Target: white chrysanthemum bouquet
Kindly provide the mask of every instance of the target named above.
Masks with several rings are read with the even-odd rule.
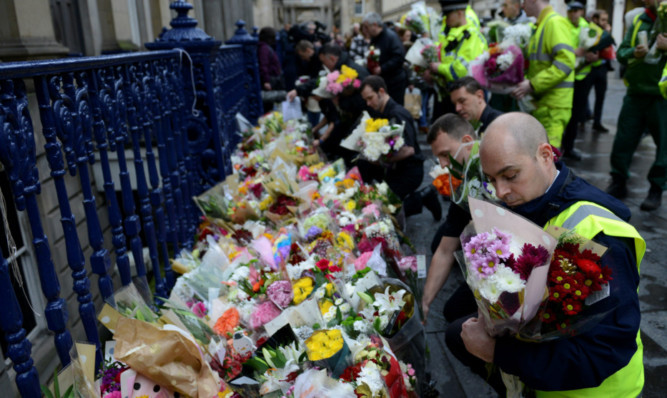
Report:
[[[362,157],[372,162],[379,161],[389,161],[393,155],[405,145],[402,135],[404,130],[404,125],[390,124],[389,120],[385,119],[372,119],[367,112],[364,112],[360,123],[350,135],[341,144],[342,147],[362,153]]]

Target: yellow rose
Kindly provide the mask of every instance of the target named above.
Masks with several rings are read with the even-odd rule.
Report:
[[[312,292],[314,288],[313,279],[310,277],[303,277],[298,280],[293,284],[293,288],[294,296],[293,302],[297,305],[304,301]]]
[[[307,353],[309,360],[316,361],[328,358],[334,355],[344,347],[344,340],[340,330],[332,329],[334,330],[324,330],[316,331],[306,342]]]
[[[333,305],[333,302],[329,299],[324,299],[319,302],[319,305],[320,311],[323,316],[328,313],[330,309]]]

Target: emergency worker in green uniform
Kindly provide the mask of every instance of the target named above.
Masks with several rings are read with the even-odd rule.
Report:
[[[530,94],[533,98],[532,104],[535,109],[530,113],[541,122],[547,131],[550,143],[556,147],[560,148],[563,134],[571,116],[573,96],[575,57],[572,39],[571,26],[567,19],[556,13],[546,0],[525,0],[523,6],[528,16],[537,17],[536,29],[531,37],[528,47],[529,66],[526,75],[526,79],[518,85],[511,94],[519,100]]]
[[[611,170],[612,182],[606,192],[620,199],[627,197],[627,182],[631,160],[645,130],[648,129],[656,144],[656,156],[648,174],[650,189],[648,195],[641,205],[641,209],[646,211],[655,210],[661,206],[662,195],[667,183],[667,100],[661,95],[660,88],[662,74],[667,62],[667,34],[655,32],[657,2],[653,0],[645,0],[646,10],[635,17],[617,51],[617,60],[627,66],[624,78],[628,87],[618,119],[617,130],[611,154]],[[652,53],[648,51],[654,46],[656,50]],[[642,37],[647,37],[644,44]]]

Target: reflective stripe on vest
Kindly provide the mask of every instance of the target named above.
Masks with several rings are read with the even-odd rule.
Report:
[[[571,68],[567,65],[557,60],[554,60],[552,63],[555,67],[561,71],[567,76],[572,72],[572,68]]]
[[[630,47],[635,47],[636,39],[639,29],[641,25],[639,19],[642,14],[641,13],[637,15],[636,15],[634,19],[633,20],[633,32],[631,38]]]
[[[552,52],[550,56],[555,57],[558,52],[563,49],[572,52],[574,52],[574,49],[569,44],[563,43],[559,43],[552,48]]]
[[[574,82],[572,82],[563,81],[560,83],[553,87],[555,88],[574,88]]]
[[[544,52],[542,51],[544,34],[545,32],[545,27],[548,21],[553,17],[558,15],[554,13],[548,16],[541,26],[541,30],[537,48],[536,53],[538,56],[544,54]],[[549,56],[550,55],[546,54],[545,55]]]
[[[569,229],[574,229],[576,233],[587,239],[592,239],[602,231],[609,236],[634,239],[635,244],[636,260],[638,272],[646,247],[645,242],[633,226],[625,222],[607,209],[595,203],[583,201],[576,203],[549,221],[544,228],[553,225]],[[644,383],[643,346],[638,330],[636,338],[637,349],[628,364],[607,378],[598,387],[564,391],[535,391],[537,398],[586,398],[615,396],[630,397],[636,397],[641,395]]]

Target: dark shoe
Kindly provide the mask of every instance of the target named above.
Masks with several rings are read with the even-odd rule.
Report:
[[[435,187],[431,186],[422,194],[422,202],[425,207],[431,212],[435,221],[440,221],[442,217],[442,208],[439,199],[438,194],[435,189]]]
[[[582,156],[580,152],[574,149],[573,149],[563,153],[563,158],[571,160],[578,161],[582,160]]]
[[[593,131],[601,133],[608,133],[609,131],[609,129],[600,124],[596,124],[598,125],[593,125]]]
[[[623,199],[627,197],[627,188],[625,179],[622,179],[617,177],[613,177],[612,183],[607,187],[606,191],[609,195],[613,196],[618,199]]]
[[[661,205],[662,195],[662,189],[656,185],[652,185],[650,189],[647,197],[641,204],[639,209],[646,211],[650,211],[658,209]]]

